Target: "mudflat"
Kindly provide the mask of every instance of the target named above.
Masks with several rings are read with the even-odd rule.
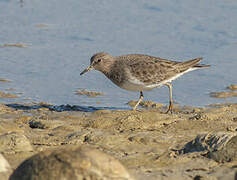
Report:
[[[46,150],[55,150],[64,147],[72,147],[88,146],[102,151],[120,161],[120,162],[135,179],[202,179],[232,179],[237,178],[237,104],[215,104],[204,108],[186,107],[174,106],[174,114],[164,114],[166,107],[154,106],[155,108],[140,109],[136,111],[128,110],[97,110],[90,112],[79,111],[77,107],[73,106],[58,107],[42,103],[38,104],[0,104],[0,149],[1,153],[9,163],[13,171],[25,160],[33,155]]]

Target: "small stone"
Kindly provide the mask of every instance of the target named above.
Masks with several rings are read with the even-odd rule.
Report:
[[[235,122],[237,122],[237,117],[234,117],[233,120]]]
[[[30,121],[29,124],[30,127],[32,128],[45,129],[46,128],[45,125],[46,124],[44,124],[40,121]]]
[[[227,129],[227,131],[236,132],[237,132],[237,127],[232,126],[228,126]]]

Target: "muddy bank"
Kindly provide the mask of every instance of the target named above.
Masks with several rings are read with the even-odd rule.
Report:
[[[92,108],[88,110],[75,106],[56,106],[40,103],[42,104],[0,104],[0,152],[8,162],[13,170],[17,168],[24,160],[42,151],[59,149],[69,146],[77,147],[85,145],[103,152],[117,159],[135,179],[202,179],[235,179],[237,168],[237,104],[219,104],[204,108],[182,107],[176,106],[173,114],[164,114],[166,107],[154,106],[156,108],[142,109],[137,111],[101,109]]]

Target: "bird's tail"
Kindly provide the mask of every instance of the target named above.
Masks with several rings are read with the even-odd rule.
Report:
[[[183,62],[180,63],[180,67],[181,65],[184,69],[186,68],[190,69],[188,68],[195,68],[195,69],[197,68],[198,69],[210,67],[210,65],[200,64],[199,63],[203,58],[201,57],[199,58],[197,58]]]

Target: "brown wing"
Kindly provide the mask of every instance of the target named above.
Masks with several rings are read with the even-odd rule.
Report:
[[[179,64],[181,62],[171,61],[155,57],[144,55],[138,55],[134,54],[136,55],[130,55],[126,56],[124,63],[126,63],[129,68],[129,69],[133,76],[134,76],[139,80],[147,85],[160,82],[170,78],[176,75],[180,71],[175,68],[175,65]]]

